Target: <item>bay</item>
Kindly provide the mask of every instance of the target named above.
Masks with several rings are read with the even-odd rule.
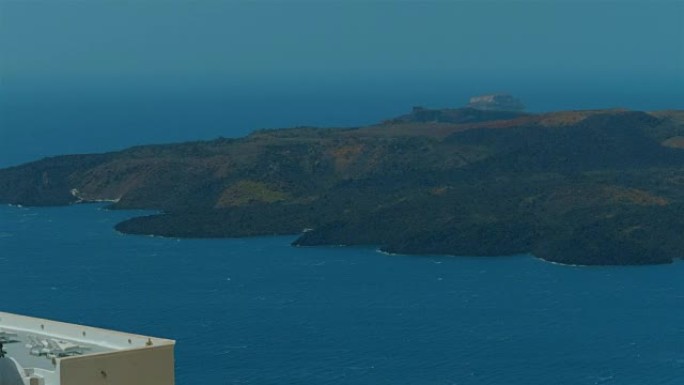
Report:
[[[528,256],[486,258],[431,256],[391,256],[376,252],[374,247],[322,248],[294,248],[288,245],[295,237],[194,240],[122,235],[113,230],[114,223],[145,212],[107,211],[99,204],[55,208],[0,207],[0,310],[177,340],[177,384],[201,384],[561,384],[677,384],[684,375],[684,352],[681,338],[684,331],[684,265],[589,268],[553,265]]]

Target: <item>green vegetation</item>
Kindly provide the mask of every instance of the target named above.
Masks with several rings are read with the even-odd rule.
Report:
[[[684,148],[684,115],[681,111],[642,112],[619,110],[564,112],[535,115],[466,109],[432,110],[417,108],[413,113],[372,126],[352,129],[318,129],[306,127],[280,130],[263,130],[241,139],[137,147],[115,153],[56,157],[0,171],[0,202],[28,205],[57,205],[91,200],[114,199],[113,209],[143,208],[161,210],[163,214],[134,218],[116,225],[119,231],[135,234],[152,234],[176,237],[227,237],[302,233],[294,245],[377,245],[391,253],[470,255],[484,256],[529,253],[546,260],[570,264],[603,265],[668,263],[684,255]]]
[[[289,194],[272,189],[265,183],[247,180],[239,181],[222,192],[216,204],[216,208],[224,208],[234,206],[242,206],[257,202],[270,203],[284,201],[289,198]]]

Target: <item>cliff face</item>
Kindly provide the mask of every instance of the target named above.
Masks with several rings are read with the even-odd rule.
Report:
[[[671,144],[684,135],[684,119],[679,111],[648,113],[622,110],[567,112],[538,115],[481,111],[421,109],[375,126],[339,130],[307,128],[260,131],[241,139],[138,147],[114,153],[50,158],[0,171],[0,202],[27,205],[59,205],[84,201],[113,200],[113,208],[144,208],[165,211],[161,215],[131,219],[116,226],[122,232],[184,237],[215,237],[302,233],[296,245],[355,244],[380,244],[387,251],[412,254],[503,255],[530,252],[546,260],[582,264],[631,264],[664,263],[683,256],[684,244],[680,236],[684,229],[684,151]]]

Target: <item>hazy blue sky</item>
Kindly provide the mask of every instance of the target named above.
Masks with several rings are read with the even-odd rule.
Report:
[[[155,81],[173,78],[180,82],[236,82],[302,76],[306,79],[425,77],[471,78],[476,77],[520,77],[529,79],[607,77],[684,78],[684,2],[680,1],[506,1],[437,2],[387,1],[208,1],[0,0],[0,50],[2,57],[2,75],[7,79],[54,81],[62,79]]]

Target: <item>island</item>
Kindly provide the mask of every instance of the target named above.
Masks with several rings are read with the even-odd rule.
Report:
[[[627,265],[672,263],[684,254],[684,111],[645,112],[620,109],[524,113],[515,99],[500,97],[473,99],[471,107],[447,109],[416,107],[406,114],[373,125],[339,129],[304,127],[256,131],[242,138],[143,146],[108,153],[59,156],[0,170],[0,203],[29,206],[65,205],[109,200],[111,209],[151,209],[158,214],[132,218],[116,225],[118,232],[176,237],[235,237],[299,234],[295,246],[340,245],[375,245],[388,253],[467,256],[501,256],[528,253],[547,261],[578,265]],[[495,101],[515,108],[490,108]]]

